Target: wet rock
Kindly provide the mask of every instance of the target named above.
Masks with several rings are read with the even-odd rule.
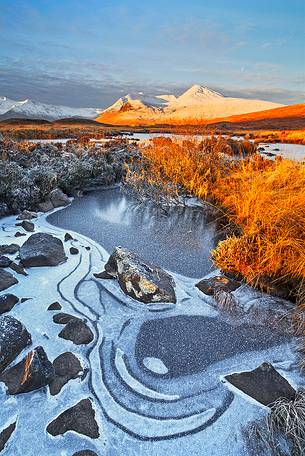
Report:
[[[90,329],[84,321],[76,318],[69,321],[59,334],[58,336],[64,339],[72,341],[75,345],[89,344],[94,339],[94,335]]]
[[[235,373],[225,376],[226,380],[252,398],[264,405],[267,406],[271,404],[279,398],[286,398],[291,401],[295,396],[296,392],[286,379],[282,376],[279,373],[271,364],[266,362],[261,365],[252,371],[247,371],[239,373]]]
[[[21,237],[26,236],[26,234],[21,232],[16,231],[18,232],[15,233],[15,237]]]
[[[12,294],[3,294],[5,295],[0,295],[0,314],[2,314],[11,310],[19,300],[20,299],[16,296]]]
[[[229,278],[225,276],[215,276],[207,279],[203,279],[195,285],[196,287],[205,294],[208,295],[213,296],[216,290],[221,290],[225,292],[230,292],[235,290],[242,285],[241,283],[235,280]]]
[[[0,268],[5,268],[9,267],[12,262],[13,261],[9,258],[5,256],[1,255],[0,258]]]
[[[50,200],[46,200],[42,202],[40,202],[37,206],[38,210],[42,212],[48,212],[54,209],[52,202]]]
[[[9,426],[2,430],[2,431],[0,434],[0,451],[1,453],[4,449],[11,436],[15,430],[16,428],[16,422],[14,422],[9,425]]]
[[[2,291],[18,283],[18,280],[9,272],[0,269],[0,291]]]
[[[14,366],[5,370],[0,376],[0,381],[5,383],[8,390],[8,394],[17,394],[29,392],[43,387],[49,384],[54,376],[54,369],[52,364],[48,359],[43,347],[39,346],[27,354],[25,358]]]
[[[24,325],[19,321],[15,318],[10,316],[1,316],[0,319],[0,372],[2,372],[5,368],[8,365],[16,358],[23,349],[31,343],[31,337]]]
[[[65,253],[62,241],[58,238],[46,233],[37,233],[30,236],[20,248],[20,256],[22,263],[25,267],[54,266],[63,263],[66,259]]]
[[[96,440],[99,436],[99,429],[95,419],[95,413],[90,399],[83,399],[75,405],[62,413],[50,423],[47,427],[47,432],[54,436],[61,435],[70,430],[87,436]]]
[[[51,304],[50,304],[48,308],[48,310],[52,311],[55,310],[61,310],[62,308],[61,304],[59,302],[55,302]]]
[[[175,284],[173,278],[161,268],[148,262],[144,262],[138,255],[123,248],[117,246],[105,266],[105,270],[107,274],[117,279],[122,290],[131,297],[139,301],[146,303],[169,302],[176,303],[176,298],[174,288]]]
[[[65,233],[64,240],[66,242],[71,241],[69,240],[73,240],[73,238],[71,234],[67,233]]]
[[[57,395],[61,390],[64,385],[70,380],[75,379],[81,376],[83,372],[83,369],[78,358],[71,352],[67,352],[60,355],[53,361],[53,365],[55,372],[55,376],[52,380],[49,386],[50,391],[51,395]]]
[[[59,324],[65,325],[66,324],[71,320],[78,319],[76,316],[69,314],[61,312],[53,316],[53,319],[54,323]]]
[[[20,247],[18,244],[11,244],[9,245],[0,245],[0,254],[3,255],[8,255],[17,253],[19,251]]]
[[[10,269],[11,269],[17,273],[22,275],[27,276],[28,274],[25,270],[21,264],[18,264],[14,262],[13,261],[10,265]]]
[[[98,456],[97,453],[96,453],[91,450],[83,450],[79,451],[73,454],[73,456]]]
[[[53,190],[52,190],[49,195],[49,198],[54,208],[65,206],[69,205],[71,202],[69,198],[61,189],[57,188]]]
[[[34,218],[37,218],[37,213],[32,211],[24,210],[24,211],[20,213],[17,217],[17,220],[30,220]]]
[[[76,255],[80,252],[79,251],[76,247],[71,247],[70,250],[70,254],[75,255]]]
[[[17,223],[16,226],[21,226],[25,231],[30,232],[34,232],[35,226],[33,222],[26,220],[25,220],[20,223]]]

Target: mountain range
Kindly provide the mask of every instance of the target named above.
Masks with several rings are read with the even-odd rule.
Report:
[[[30,100],[17,101],[4,97],[0,97],[0,119],[17,118],[24,118],[54,120],[65,118],[81,118],[94,119],[100,122],[117,125],[175,124],[201,121],[205,119],[211,119],[256,112],[281,107],[281,104],[260,100],[227,97],[206,87],[198,85],[193,85],[179,96],[168,94],[152,96],[147,96],[142,92],[133,93],[120,98],[113,104],[106,109],[90,108],[76,108],[46,104]]]

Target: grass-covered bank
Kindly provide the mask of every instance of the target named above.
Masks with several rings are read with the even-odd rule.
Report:
[[[305,274],[305,251],[304,247],[305,235],[305,169],[303,164],[286,160],[267,160],[256,154],[252,143],[212,138],[200,142],[192,141],[174,142],[168,138],[154,140],[147,146],[142,148],[144,164],[131,169],[127,181],[141,191],[145,190],[156,195],[167,195],[173,197],[184,192],[206,200],[212,205],[219,207],[225,217],[233,226],[233,234],[220,243],[213,254],[215,262],[223,271],[242,275],[251,285],[258,286],[271,293],[282,289],[285,297],[302,300]],[[234,161],[232,157],[238,155],[239,159]]]

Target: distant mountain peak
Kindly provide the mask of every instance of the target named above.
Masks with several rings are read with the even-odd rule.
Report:
[[[194,84],[181,95],[180,95],[179,99],[191,97],[210,98],[223,98],[225,97],[221,94],[217,92],[212,90],[207,87],[196,84]]]

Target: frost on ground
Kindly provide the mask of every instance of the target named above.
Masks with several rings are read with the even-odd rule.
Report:
[[[243,431],[249,424],[266,416],[268,409],[227,386],[222,380],[225,375],[255,368],[265,361],[270,362],[295,388],[301,384],[295,361],[295,342],[286,336],[246,321],[231,321],[222,317],[213,302],[213,297],[204,295],[195,286],[195,280],[175,274],[177,303],[146,305],[125,295],[115,280],[103,280],[95,278],[94,274],[103,269],[109,256],[102,247],[86,237],[70,232],[73,238],[64,242],[66,232],[49,225],[41,215],[35,222],[35,232],[45,232],[62,239],[68,260],[55,267],[43,267],[27,268],[28,276],[18,274],[18,283],[5,291],[27,299],[14,305],[9,314],[22,322],[31,334],[33,343],[20,353],[12,364],[18,364],[33,347],[42,346],[51,361],[67,351],[73,353],[79,361],[74,377],[63,386],[58,394],[51,395],[48,387],[23,394],[7,395],[4,383],[0,383],[0,432],[16,421],[16,426],[2,454],[14,455],[54,455],[69,456],[83,449],[90,449],[100,455],[114,456],[129,455],[153,456],[172,455],[240,456],[249,454]],[[80,403],[86,405],[91,420],[95,420],[99,428],[84,429],[84,435],[76,432],[71,425],[63,434],[52,422],[62,423],[66,416],[61,413]],[[71,340],[59,337],[64,325],[78,324],[82,319],[95,337],[89,344],[74,344]],[[23,244],[31,233],[16,238],[15,216],[2,219],[1,244]],[[261,299],[258,295],[249,296],[250,288],[237,291],[243,300]],[[61,310],[47,310],[51,303],[60,303]],[[74,256],[69,253],[73,245],[80,252]],[[53,318],[59,311],[66,315]]]

